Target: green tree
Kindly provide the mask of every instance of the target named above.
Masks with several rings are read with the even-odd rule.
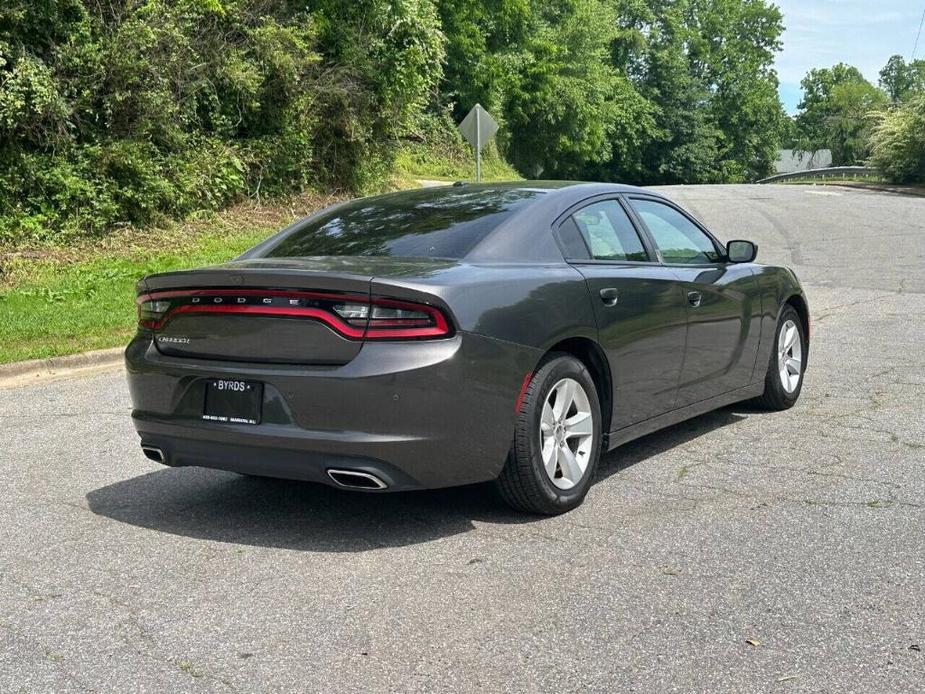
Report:
[[[797,125],[794,117],[790,116],[786,116],[783,123],[781,139],[781,147],[787,149],[798,149],[798,141],[799,135]]]
[[[825,131],[828,144],[832,151],[833,161],[849,165],[862,163],[868,152],[870,135],[872,126],[872,114],[887,103],[887,98],[884,93],[866,81],[848,81],[834,86],[831,93],[830,106],[830,113],[825,122]]]
[[[654,109],[656,127],[643,149],[639,173],[615,161],[611,169],[613,177],[650,182],[710,182],[755,179],[771,170],[785,123],[777,92],[777,79],[773,69],[773,57],[778,48],[783,25],[779,9],[761,0],[655,0],[643,3],[638,0],[621,0],[618,4],[620,30],[614,42],[612,53],[615,65],[626,72]]]
[[[787,123],[780,108],[773,65],[782,29],[780,11],[768,0],[213,0],[113,0],[8,0],[0,4],[0,239],[105,230],[119,223],[143,224],[163,216],[222,206],[248,195],[279,194],[309,186],[364,191],[384,181],[403,138],[425,129],[429,136],[448,130],[447,112],[459,119],[478,101],[502,122],[497,148],[527,175],[599,178],[647,183],[751,180],[768,172]],[[851,128],[844,103],[837,112],[824,112],[820,124],[838,131],[853,153],[864,133]]]
[[[641,145],[653,132],[652,108],[624,73],[616,69],[610,59],[611,45],[619,29],[613,6],[604,0],[553,0],[541,3],[528,0],[441,0],[439,7],[447,42],[447,59],[442,90],[444,98],[451,100],[458,120],[476,103],[482,103],[503,125],[498,137],[503,151],[522,172],[530,176],[574,177],[614,156],[638,158]]]
[[[429,104],[441,80],[445,51],[445,42],[434,0],[316,0],[317,9],[313,16],[319,25],[320,47],[326,65],[317,94],[311,95],[323,124],[314,143],[325,184],[361,190],[386,176],[398,138],[406,132],[415,115]],[[334,82],[328,89],[325,81],[329,78]]]
[[[858,163],[866,154],[867,142],[870,132],[870,114],[888,101],[886,94],[868,82],[857,68],[841,63],[830,68],[812,69],[802,81],[804,95],[796,119],[799,148],[808,151],[827,148],[832,150],[833,165],[849,165]]]
[[[510,68],[514,75],[510,81],[502,104],[508,128],[508,150],[512,162],[525,173],[559,177],[577,177],[589,166],[617,157],[625,158],[647,138],[654,128],[651,107],[624,75],[620,74],[609,61],[610,46],[616,34],[616,19],[611,8],[599,0],[558,0],[544,6],[524,47],[525,51]]]
[[[925,91],[925,60],[914,60],[907,63],[901,55],[893,55],[879,74],[879,85],[887,94],[893,103],[899,103],[911,95]]]
[[[911,97],[899,107],[881,111],[878,115],[870,142],[871,148],[870,163],[895,182],[902,183],[925,182],[925,93],[919,93]]]
[[[495,115],[503,117],[501,111],[505,93],[511,82],[517,80],[518,64],[530,58],[527,44],[537,27],[534,21],[534,10],[530,0],[440,0],[438,6],[442,27],[446,37],[446,60],[440,96],[453,104],[455,117],[460,120],[475,103],[480,103]]]
[[[724,180],[753,180],[770,173],[785,129],[785,114],[778,95],[778,81],[773,66],[774,56],[781,47],[780,38],[783,30],[782,15],[778,8],[761,0],[698,0],[692,4],[689,22],[697,30],[691,43],[691,56],[696,75],[710,93],[710,110],[722,135],[720,156]]]

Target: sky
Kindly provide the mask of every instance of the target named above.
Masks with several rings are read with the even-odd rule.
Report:
[[[800,81],[811,68],[829,67],[839,62],[844,62],[858,67],[868,80],[876,84],[881,70],[891,55],[900,54],[909,61],[912,53],[925,4],[925,0],[772,0],[784,13],[783,50],[778,55],[776,62],[780,84],[780,95],[788,112],[793,113],[801,98]],[[925,28],[919,41],[917,57],[925,59]]]

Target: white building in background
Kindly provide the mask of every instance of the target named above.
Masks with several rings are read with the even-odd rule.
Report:
[[[812,152],[788,149],[783,149],[778,151],[778,156],[775,162],[775,172],[780,174],[828,167],[832,165],[832,154],[830,149],[823,149]]]

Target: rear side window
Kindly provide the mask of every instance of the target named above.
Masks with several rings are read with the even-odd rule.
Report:
[[[689,219],[671,206],[651,200],[639,199],[632,199],[631,204],[651,234],[655,243],[662,255],[665,263],[687,263],[692,264],[716,262],[720,255],[711,239]]]
[[[618,261],[648,261],[649,257],[636,230],[627,214],[619,202],[611,200],[591,204],[571,215],[594,259]]]
[[[364,256],[425,257],[459,259],[465,256],[492,231],[541,193],[535,190],[513,189],[475,189],[464,187],[425,189],[356,200],[321,214],[265,251],[262,257]]]
[[[558,234],[567,259],[586,260],[590,258],[589,252],[581,233],[572,217],[567,217],[559,227]]]

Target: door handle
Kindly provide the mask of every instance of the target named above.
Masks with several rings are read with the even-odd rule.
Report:
[[[616,305],[619,297],[618,289],[611,287],[600,289],[599,295],[604,304],[609,307]]]
[[[687,299],[689,304],[693,307],[699,307],[702,300],[702,296],[701,292],[697,291],[691,291],[687,293]]]

